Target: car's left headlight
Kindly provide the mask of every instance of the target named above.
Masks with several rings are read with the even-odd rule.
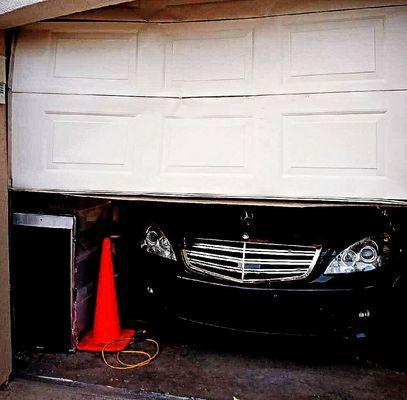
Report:
[[[371,271],[381,266],[383,262],[383,257],[387,251],[387,246],[379,246],[380,239],[366,238],[353,244],[335,256],[326,269],[325,274],[341,274],[357,272]]]
[[[162,257],[170,259],[176,261],[176,257],[172,247],[168,239],[160,229],[156,227],[150,226],[145,230],[145,236],[140,246],[146,250],[149,253],[155,254]]]

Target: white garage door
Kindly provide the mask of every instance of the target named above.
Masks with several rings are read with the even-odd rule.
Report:
[[[54,22],[38,24],[22,31],[16,44],[12,88],[12,175],[14,189],[118,193],[192,194],[249,197],[407,199],[407,7],[386,7],[367,9],[228,21],[169,23],[90,23]]]

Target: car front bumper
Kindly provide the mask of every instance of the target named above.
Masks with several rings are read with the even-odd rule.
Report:
[[[146,301],[168,312],[173,316],[185,321],[227,329],[268,334],[312,336],[332,334],[350,338],[363,338],[367,336],[371,325],[377,314],[378,306],[383,298],[383,285],[375,285],[375,279],[363,280],[356,285],[322,284],[303,283],[299,286],[281,285],[277,287],[262,287],[246,285],[232,285],[227,282],[215,282],[193,274],[177,273],[165,262],[158,266],[149,265],[146,280]]]
[[[190,278],[178,277],[177,292],[182,294],[181,298],[176,299],[173,308],[176,315],[183,319],[224,328],[244,331],[283,335],[312,335],[335,334],[352,337],[366,337],[370,324],[376,313],[377,288],[373,286],[360,287],[356,288],[319,289],[289,288],[267,289],[247,287],[236,287],[210,283]]]

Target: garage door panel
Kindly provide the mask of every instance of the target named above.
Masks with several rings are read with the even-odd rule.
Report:
[[[147,99],[143,100],[96,97],[90,96],[15,94],[13,98],[14,115],[12,133],[12,168],[13,186],[17,188],[43,188],[41,189],[124,191],[128,188],[138,187],[142,190],[146,190],[145,184],[151,178],[143,173],[144,169],[149,171],[146,159],[157,165],[157,158],[154,153],[158,147],[156,136],[158,121],[162,114],[171,113],[171,100]],[[145,154],[148,148],[152,149],[149,154]]]
[[[343,14],[340,18],[307,16],[302,18],[288,18],[283,22],[284,62],[284,79],[286,83],[300,85],[309,81],[314,82],[331,82],[331,86],[335,83],[343,82],[367,80],[374,84],[374,80],[383,79],[383,47],[385,20],[385,15],[375,14],[362,16],[358,13],[357,15]]]
[[[254,103],[252,99],[223,99],[201,99],[179,100],[171,116],[163,116],[161,135],[161,157],[159,161],[160,170],[150,191],[156,192],[181,193],[187,194],[194,193],[203,193],[241,195],[258,192],[259,180],[257,170],[263,166],[258,148],[259,138],[266,133],[256,127],[256,118],[254,114]]]
[[[197,194],[260,197],[326,198],[407,199],[407,138],[405,134],[407,92],[375,92],[261,97],[255,98],[192,99],[188,100],[120,98],[85,96],[18,94],[13,95],[12,167],[14,188],[23,189],[39,189],[77,191],[97,191],[121,193]]]
[[[45,112],[52,121],[52,125],[48,137],[47,169],[72,169],[110,171],[117,170],[128,171],[132,170],[134,142],[134,135],[130,135],[134,127],[134,117],[115,115],[96,115],[84,113],[61,113]]]
[[[359,176],[384,175],[384,127],[381,120],[386,111],[366,112],[350,112],[326,113],[321,114],[315,113],[291,115],[284,115],[283,130],[282,134],[283,146],[282,150],[285,175],[317,175],[336,176],[340,175]]]
[[[244,194],[249,184],[254,194],[257,180],[254,169],[258,160],[259,148],[255,148],[256,137],[250,103],[245,99],[190,102],[170,99],[147,99],[60,95],[14,94],[13,101],[12,164],[13,186],[20,189],[121,192],[216,193]]]
[[[171,26],[164,30],[167,40],[165,51],[165,60],[164,69],[165,89],[192,92],[219,92],[232,90],[243,91],[251,86],[252,80],[254,41],[254,24],[246,22],[230,22],[215,26],[211,24],[196,24],[192,29],[188,29],[184,26],[175,28]]]
[[[206,172],[217,173],[238,171],[243,173],[248,167],[248,157],[251,152],[248,128],[248,122],[241,118],[217,117],[209,118],[166,118],[164,132],[163,173],[187,173]]]
[[[400,199],[406,198],[407,184],[405,177],[407,170],[407,138],[404,133],[407,120],[403,103],[406,99],[406,93],[365,93],[333,94],[306,96],[285,96],[274,98],[263,99],[261,107],[263,113],[272,108],[279,116],[273,115],[274,122],[279,118],[281,122],[279,130],[281,141],[281,166],[278,177],[274,177],[274,185],[288,197],[297,197],[301,194],[307,197],[389,198]]]
[[[86,30],[78,26],[74,30],[67,27],[53,30],[23,31],[19,34],[18,43],[16,47],[15,62],[13,73],[13,90],[22,92],[57,93],[86,93],[97,94],[130,93],[137,90],[138,34],[138,25],[133,23],[131,27],[123,27],[119,25],[111,29],[90,27]]]
[[[133,52],[133,47],[138,47],[132,35],[107,34],[59,33],[55,33],[52,42],[55,43],[55,56],[53,76],[55,78],[91,79],[112,80],[129,80],[132,73],[135,74],[135,64],[136,58]]]
[[[17,42],[13,80],[13,90],[19,92],[98,94],[144,96],[193,96],[300,93],[407,89],[407,7],[388,7],[373,9],[320,13],[231,21],[193,22],[172,24],[139,23],[41,23],[22,31]]]

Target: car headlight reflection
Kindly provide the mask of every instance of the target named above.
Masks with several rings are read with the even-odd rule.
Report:
[[[169,241],[162,231],[159,228],[150,226],[146,229],[145,236],[142,242],[141,247],[147,252],[153,254],[176,261],[176,257],[172,247]]]
[[[325,274],[340,274],[357,272],[370,271],[375,269],[381,266],[383,261],[383,255],[379,250],[379,240],[370,238],[367,238],[355,243],[344,250],[337,255],[335,257],[330,263],[326,269]]]

